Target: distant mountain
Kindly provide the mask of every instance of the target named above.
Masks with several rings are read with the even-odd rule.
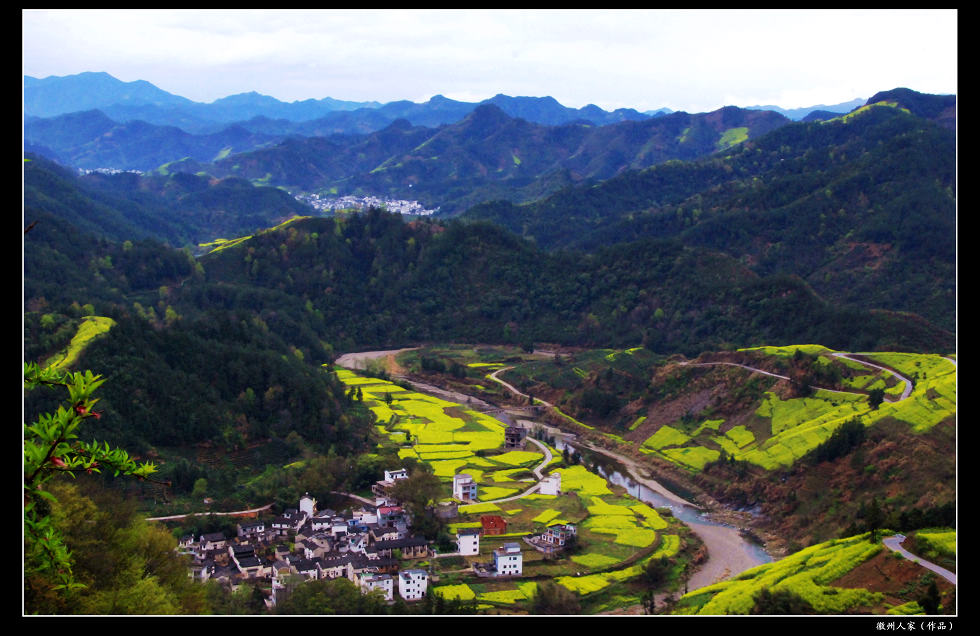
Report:
[[[274,225],[291,216],[310,214],[313,210],[277,188],[255,186],[241,179],[218,180],[187,174],[140,176],[131,173],[78,175],[62,166],[37,156],[28,156],[24,164],[24,217],[26,222],[54,217],[86,233],[116,241],[152,238],[176,246],[188,245],[228,236],[235,237]],[[50,223],[45,219],[37,227]],[[72,241],[70,234],[62,240]]]
[[[434,127],[459,121],[481,104],[492,103],[510,115],[540,124],[555,125],[583,121],[596,125],[643,119],[671,111],[664,109],[650,113],[640,113],[632,109],[618,109],[610,113],[592,105],[577,109],[563,106],[551,97],[509,97],[501,94],[478,103],[456,101],[437,94],[425,103],[398,101],[386,103],[341,101],[329,97],[288,103],[254,92],[233,95],[205,104],[167,93],[146,82],[122,82],[105,73],[83,73],[78,75],[40,79],[24,77],[25,116],[51,117],[83,110],[98,109],[117,122],[140,120],[153,124],[178,127],[189,133],[203,134],[216,132],[229,123],[241,123],[254,132],[268,132],[250,128],[273,120],[284,120],[293,124],[279,126],[281,133],[305,135],[343,133],[361,134],[379,130],[398,119],[405,119],[416,125]]]
[[[457,123],[425,129],[403,119],[376,133],[357,137],[293,138],[277,146],[226,158],[209,165],[185,164],[173,169],[209,172],[218,176],[238,176],[307,191],[330,189],[343,193],[363,192],[419,200],[450,215],[474,204],[491,199],[531,200],[575,183],[608,178],[627,170],[646,168],[670,159],[695,159],[740,143],[790,122],[776,113],[728,108],[711,113],[695,115],[683,113],[601,126],[580,123],[547,126],[512,117],[493,104],[482,104]]]
[[[582,121],[598,125],[602,125],[624,121],[634,121],[646,119],[648,116],[633,109],[618,109],[612,112],[608,112],[592,104],[576,109],[565,107],[552,97],[511,97],[499,94],[485,101],[480,104],[493,104],[512,117],[520,118],[532,122],[547,125],[559,125]]]
[[[823,111],[840,114],[846,113],[865,104],[865,100],[857,97],[856,99],[833,105],[819,105],[790,109],[784,109],[780,107],[772,105],[760,106],[747,106],[746,109],[757,110],[768,110],[780,113],[792,120],[797,121],[803,120],[811,113],[815,111]]]
[[[217,126],[250,119],[259,115],[301,121],[319,118],[331,112],[374,108],[381,105],[376,102],[350,102],[329,98],[288,103],[253,92],[229,96],[210,103],[199,103],[164,91],[145,81],[123,82],[104,72],[87,72],[75,75],[40,79],[24,76],[24,111],[27,116],[50,117],[81,111],[99,109],[116,121],[126,122],[138,119],[158,125],[176,125],[189,132],[213,132]]]
[[[104,72],[86,72],[75,75],[61,77],[53,76],[42,79],[24,77],[24,114],[42,117],[50,117],[68,113],[96,109],[114,104],[146,106],[162,108],[193,105],[191,100],[168,93],[143,80],[123,82]]]
[[[138,120],[118,124],[97,109],[60,115],[52,118],[32,118],[25,121],[24,132],[25,144],[43,154],[72,166],[85,169],[109,168],[148,171],[175,160],[185,158],[206,162],[229,154],[251,150],[280,141],[284,137],[251,132],[240,126],[228,126],[211,134],[193,135],[175,127],[154,125]]]

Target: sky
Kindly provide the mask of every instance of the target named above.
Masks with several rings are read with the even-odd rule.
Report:
[[[642,111],[664,108],[705,113],[727,105],[797,107],[837,104],[900,86],[935,95],[957,93],[957,10],[144,10],[110,10],[22,10],[23,75],[41,78],[102,70],[123,81],[146,80],[166,91],[203,103],[252,90],[287,102],[328,97],[352,101],[426,101],[437,93],[459,101],[477,102],[500,93],[512,96],[551,96],[567,107],[633,108]]]

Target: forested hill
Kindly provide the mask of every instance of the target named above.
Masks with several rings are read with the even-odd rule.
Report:
[[[858,307],[913,311],[950,330],[955,322],[956,144],[954,132],[912,113],[893,100],[824,122],[790,124],[708,159],[690,162],[670,162],[642,171],[625,173],[595,186],[570,188],[538,202],[520,205],[500,201],[473,207],[463,218],[492,221],[535,241],[544,248],[589,248],[646,237],[669,238],[727,253],[763,276],[791,274],[806,280],[826,299]]]
[[[777,342],[814,341],[845,349],[945,349],[952,345],[952,335],[910,315],[838,309],[820,298],[799,278],[784,276],[760,277],[729,256],[668,241],[650,239],[608,247],[589,254],[571,251],[549,253],[501,229],[483,224],[404,222],[400,217],[376,210],[341,221],[323,218],[304,219],[200,258],[208,284],[183,286],[181,300],[193,306],[243,306],[304,322],[338,349],[390,346],[419,341],[550,342],[583,346],[622,346],[643,344],[659,352],[697,353],[703,350]]]
[[[534,199],[569,184],[609,178],[625,170],[645,168],[670,159],[694,159],[768,132],[791,121],[777,113],[728,107],[706,114],[675,113],[655,118],[597,126],[581,121],[553,127],[512,117],[493,104],[483,104],[457,122],[436,128],[415,127],[403,118],[372,134],[290,139],[276,146],[230,156],[211,163],[181,162],[172,169],[261,180],[292,189],[310,191],[335,189],[343,194],[358,191],[420,201],[431,207],[440,207],[443,215],[456,214],[477,203],[495,198],[522,201]]]
[[[56,163],[34,154],[26,154],[24,164],[24,219],[29,223],[47,215],[52,215],[98,238],[116,241],[152,239],[178,247],[212,240],[216,238],[241,236],[254,230],[274,225],[291,216],[311,213],[312,209],[277,188],[256,186],[242,179],[218,179],[182,173],[140,176],[134,173],[101,174],[91,173],[82,176]]]
[[[730,256],[673,240],[647,239],[605,247],[590,253],[567,250],[548,252],[496,226],[483,223],[405,221],[400,215],[374,210],[345,218],[300,218],[220,247],[199,258],[151,240],[109,241],[46,211],[25,236],[25,359],[43,362],[67,344],[84,315],[110,316],[117,324],[85,350],[79,364],[107,377],[103,405],[109,416],[98,422],[90,433],[140,452],[158,445],[285,436],[292,430],[323,450],[352,453],[368,444],[342,393],[319,368],[339,351],[446,341],[614,347],[646,346],[656,352],[686,354],[776,343],[817,342],[838,350],[949,351],[955,347],[955,336],[911,314],[842,308],[822,298],[795,276],[760,276]],[[26,404],[28,415],[53,406],[35,393]]]

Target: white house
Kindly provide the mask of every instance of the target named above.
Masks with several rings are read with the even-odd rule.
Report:
[[[513,576],[522,574],[522,554],[518,543],[507,543],[493,551],[493,560],[494,568],[498,576]]]
[[[398,479],[404,479],[408,478],[408,469],[402,468],[394,471],[385,470],[385,481],[390,481],[392,482]]]
[[[561,475],[558,471],[550,474],[540,482],[539,493],[547,495],[561,495]]]
[[[261,521],[241,523],[237,525],[237,535],[240,537],[250,537],[262,534],[266,529],[266,524]]]
[[[372,491],[375,496],[376,505],[383,505],[388,502],[392,501],[391,493],[396,481],[408,478],[408,470],[403,468],[395,471],[385,471],[385,479],[377,482],[372,487]]]
[[[453,476],[453,497],[463,501],[476,501],[477,497],[477,484],[469,474],[460,473]]]
[[[416,600],[425,597],[427,590],[427,583],[428,573],[422,569],[411,569],[400,571],[398,577],[399,595],[406,600]]]
[[[385,600],[389,601],[393,600],[393,581],[391,575],[369,571],[365,571],[358,574],[358,584],[362,593],[367,593],[373,590],[379,589],[383,591]]]
[[[218,532],[218,533],[203,534],[199,541],[199,546],[202,551],[223,550],[227,547],[227,539],[223,533]]]
[[[305,513],[307,518],[311,518],[315,515],[316,500],[307,493],[305,493],[299,503],[299,508],[300,512]]]
[[[474,555],[479,554],[479,550],[480,528],[458,528],[456,534],[458,550],[459,554],[464,555]]]

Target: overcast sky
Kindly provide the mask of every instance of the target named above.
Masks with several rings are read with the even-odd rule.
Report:
[[[953,10],[539,10],[535,11],[417,10],[395,11],[318,10],[270,11],[193,10],[27,10],[23,11],[23,73],[34,77],[61,76],[102,70],[123,81],[146,80],[171,93],[204,102],[251,90],[286,101],[328,97],[356,101],[425,101],[435,94],[473,103],[500,93],[513,96],[552,96],[567,107],[581,107],[591,102],[607,110],[628,106],[643,111],[662,107],[702,113],[727,105],[775,105],[787,108],[839,103],[901,86],[928,93],[951,94],[957,91],[957,12]]]

